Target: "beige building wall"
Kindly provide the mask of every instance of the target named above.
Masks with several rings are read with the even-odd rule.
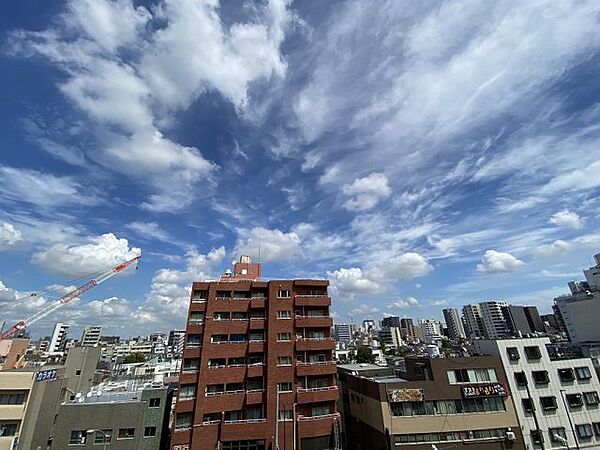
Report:
[[[24,418],[32,388],[34,377],[34,371],[0,371],[0,392],[5,393],[20,391],[26,391],[28,395],[24,403],[20,405],[0,405],[0,422],[11,421],[20,422],[20,426],[17,435],[20,435],[24,420]],[[13,436],[0,437],[0,450],[11,450],[14,438]]]

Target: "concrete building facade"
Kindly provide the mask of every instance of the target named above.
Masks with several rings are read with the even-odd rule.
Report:
[[[334,335],[336,342],[349,343],[352,341],[352,334],[351,325],[343,323],[334,325]]]
[[[48,353],[53,354],[61,353],[65,351],[65,347],[67,342],[67,337],[69,325],[61,323],[57,323],[54,327],[53,332],[50,338],[50,341],[48,349]]]
[[[385,450],[389,449],[408,450],[447,450],[460,448],[482,450],[525,450],[513,403],[508,391],[504,388],[506,381],[499,357],[470,357],[466,358],[405,358],[406,370],[399,379],[391,369],[361,364],[342,365],[338,367],[338,382],[340,386],[344,415],[344,431],[347,447],[356,450]]]
[[[462,317],[465,330],[467,337],[471,339],[475,339],[485,337],[485,330],[480,310],[479,305],[475,304],[464,305],[462,309]]]
[[[449,337],[454,340],[466,338],[464,327],[459,313],[456,308],[447,308],[443,310],[444,319],[448,330]]]
[[[85,328],[82,334],[81,341],[81,345],[84,347],[94,347],[99,344],[102,330],[102,326],[90,326]]]
[[[501,340],[479,340],[475,342],[475,349],[481,354],[496,355],[502,360],[509,387],[515,402],[516,409],[527,449],[555,449],[564,448],[566,444],[571,448],[600,448],[600,383],[591,360],[587,358],[560,359],[552,356],[547,347],[550,343],[550,338],[538,338],[509,339]]]

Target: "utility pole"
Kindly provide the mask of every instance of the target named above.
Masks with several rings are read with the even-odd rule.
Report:
[[[535,404],[532,399],[528,381],[527,380],[526,389],[530,402],[531,400],[533,418],[535,423],[536,431],[538,434],[540,440],[540,444],[541,450],[545,450],[543,439],[543,435],[540,428],[539,423],[536,412],[536,408]]]

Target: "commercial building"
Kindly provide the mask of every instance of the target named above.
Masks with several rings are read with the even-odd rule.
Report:
[[[166,387],[153,387],[149,385],[138,387],[130,383],[114,386],[114,391],[104,385],[99,389],[66,402],[60,406],[54,429],[51,448],[66,449],[70,447],[96,449],[103,447],[124,450],[157,450],[168,444],[168,422],[172,395]]]
[[[90,326],[85,328],[82,334],[81,341],[81,345],[84,347],[94,347],[99,344],[102,330],[102,326]]]
[[[465,332],[468,338],[472,339],[476,339],[480,338],[485,337],[485,330],[480,310],[479,305],[476,304],[470,305],[464,305],[462,309],[462,315]]]
[[[555,305],[554,310],[557,315],[559,326],[563,324],[570,341],[576,343],[600,342],[600,329],[597,318],[600,317],[600,254],[594,255],[596,265],[584,271],[586,282],[569,282],[570,295],[566,295],[560,296],[554,299]]]
[[[475,349],[481,354],[495,355],[501,358],[514,401],[526,444],[532,449],[570,448],[600,448],[600,384],[591,359],[566,357],[563,353],[553,351],[548,337],[536,338],[493,340],[479,340],[475,342]]]
[[[67,342],[67,337],[69,325],[61,323],[57,323],[54,327],[53,332],[51,336],[49,345],[48,349],[48,353],[53,354],[61,353],[65,351],[65,347]]]
[[[347,447],[358,450],[376,450],[393,449],[430,450],[434,448],[441,450],[463,448],[477,450],[525,449],[512,399],[505,388],[506,380],[500,359],[495,357],[441,358],[412,358],[405,358],[405,372],[401,372],[401,378],[394,375],[394,370],[373,365],[353,364],[338,366],[338,381],[341,392],[344,416],[344,431]]]
[[[544,325],[537,309],[535,306],[521,306],[509,305],[508,310],[510,321],[509,325],[512,336],[522,336],[546,331]]]
[[[459,313],[456,308],[447,308],[443,310],[444,319],[448,330],[448,334],[450,338],[455,340],[462,339],[466,338],[464,327]]]
[[[392,327],[400,328],[400,318],[396,316],[387,316],[389,317],[384,317],[381,322],[381,326],[389,328]]]
[[[243,257],[235,266],[233,276],[229,270],[219,281],[193,282],[186,332],[186,340],[176,408],[175,427],[171,443],[172,450],[250,449],[255,450],[273,449],[276,444],[281,449],[292,449],[295,443],[303,450],[334,448],[339,445],[338,433],[340,417],[336,410],[338,390],[334,380],[336,366],[333,360],[334,339],[331,334],[332,322],[329,312],[331,300],[327,292],[328,280],[260,280],[260,266]]]
[[[510,324],[510,319],[508,311],[508,304],[503,301],[488,301],[479,303],[479,307],[480,311],[486,338],[491,339],[496,339],[511,336],[512,332]]]
[[[378,337],[386,346],[390,347],[397,348],[403,345],[403,342],[401,337],[400,328],[396,327],[382,327],[377,333]]]
[[[352,341],[352,334],[351,325],[342,323],[340,324],[334,324],[334,335],[336,342],[349,343]]]

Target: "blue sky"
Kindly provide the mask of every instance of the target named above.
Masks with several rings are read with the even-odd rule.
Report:
[[[45,334],[55,321],[64,320],[75,328],[96,323],[124,336],[183,327],[190,281],[217,275],[242,253],[257,256],[259,244],[266,277],[329,277],[336,320],[378,318],[391,314],[418,318],[441,317],[442,307],[494,299],[539,306],[543,313],[600,249],[600,78],[600,3],[593,1],[476,2],[373,2],[162,0],[152,2],[93,0],[42,3],[31,0],[5,4],[0,20],[0,300],[5,321],[26,317],[52,299],[52,294],[18,303],[27,293],[53,285],[55,297],[74,280],[142,252],[139,271],[108,282],[32,328],[33,336]]]

